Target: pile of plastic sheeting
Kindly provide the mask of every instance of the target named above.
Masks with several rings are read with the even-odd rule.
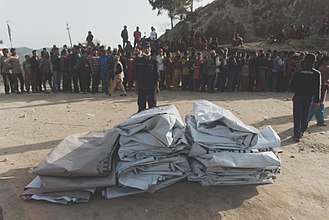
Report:
[[[280,145],[280,138],[269,125],[260,131],[251,126],[247,126],[237,118],[230,112],[207,101],[196,101],[193,106],[194,116],[186,116],[186,122],[189,133],[188,137],[191,145],[191,150],[189,154],[192,173],[188,178],[189,181],[196,181],[200,182],[202,186],[227,185],[261,184],[272,183],[274,175],[280,171],[281,162],[276,155],[277,150]]]
[[[187,141],[185,137],[185,126],[175,106],[170,105],[146,110],[136,114],[127,119],[114,128],[120,133],[118,156],[119,154],[119,159],[116,169],[118,181],[117,187],[108,187],[103,190],[103,196],[108,199],[145,192],[153,192],[176,182],[187,177],[190,172],[190,168],[187,157],[189,151]]]
[[[118,141],[119,136],[118,132],[112,129],[108,131],[75,134],[67,137],[52,150],[37,167],[31,170],[31,173],[38,175],[34,180],[26,186],[24,191],[21,196],[24,199],[44,200],[55,203],[66,204],[84,202],[88,202],[91,196],[97,188],[102,187],[114,186],[116,183],[115,170]]]
[[[186,116],[187,128],[184,124],[176,107],[172,105],[149,109],[133,115],[110,130],[100,132],[80,133],[69,136],[57,145],[31,173],[38,175],[26,187],[21,196],[24,199],[44,200],[49,202],[65,204],[84,202],[88,202],[96,189],[101,189],[104,197],[109,199],[146,192],[152,192],[175,183],[187,177],[189,181],[199,181],[203,186],[257,184],[272,183],[273,176],[280,171],[280,159],[275,155],[280,143],[280,139],[270,125],[259,131],[253,127],[245,125],[230,112],[207,101],[197,101],[193,105],[194,116]]]

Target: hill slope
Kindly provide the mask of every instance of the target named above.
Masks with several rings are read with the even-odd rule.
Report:
[[[188,38],[189,31],[193,25],[195,26],[200,36],[219,36],[221,43],[228,42],[232,37],[234,33],[239,33],[244,37],[246,41],[255,41],[266,38],[270,35],[278,32],[283,28],[288,28],[291,24],[302,25],[311,25],[316,32],[319,29],[323,18],[329,11],[329,0],[278,0],[274,1],[270,0],[215,0],[214,2],[198,10],[191,14],[183,21],[177,24],[173,30],[166,32],[165,37],[171,41],[176,36],[181,36]]]

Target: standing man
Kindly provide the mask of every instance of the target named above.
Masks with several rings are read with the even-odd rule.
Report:
[[[140,43],[141,39],[141,32],[139,31],[139,27],[136,27],[136,32],[135,30],[133,36],[134,34],[134,46],[132,47],[136,48],[136,45],[137,47]]]
[[[150,38],[148,38],[152,41],[153,41],[157,40],[157,34],[156,30],[152,25],[151,29]]]
[[[125,46],[128,42],[128,32],[127,27],[125,24],[123,31],[122,29],[121,35],[123,42],[123,48],[125,48]]]
[[[138,113],[146,109],[146,100],[148,103],[148,107],[151,108],[156,107],[156,94],[158,94],[160,90],[159,87],[159,73],[157,67],[157,61],[151,57],[151,46],[148,41],[144,41],[141,46],[142,46],[142,52],[143,52],[141,57],[136,58],[134,71],[135,69],[135,84],[137,88],[138,94]]]
[[[10,49],[11,55],[8,59],[4,60],[9,64],[12,74],[11,74],[13,86],[16,93],[20,94],[24,92],[25,91],[24,88],[25,82],[23,77],[23,73],[21,67],[20,61],[15,48],[12,48]],[[20,82],[20,90],[19,92],[18,85],[18,78]]]
[[[40,60],[38,54],[39,53],[35,50],[32,51],[32,56],[30,60],[31,64],[32,74],[32,91],[33,93],[37,93],[42,91],[42,73],[40,69]]]
[[[122,64],[120,60],[120,54],[116,54],[115,57],[114,74],[114,78],[111,87],[109,95],[110,96],[112,95],[117,87],[119,87],[122,93],[120,96],[126,96],[127,94],[125,90],[125,88],[123,84],[123,80],[125,76],[124,75],[123,69],[124,69]]]
[[[308,123],[312,119],[315,114],[315,117],[317,122],[317,126],[328,126],[325,124],[324,117],[324,112],[325,108],[324,107],[327,94],[329,87],[329,56],[324,56],[322,62],[323,60],[323,63],[320,68],[319,70],[321,73],[321,95],[320,104],[318,108],[316,108],[316,103],[313,102],[308,116]]]
[[[107,55],[105,50],[103,49],[100,50],[99,64],[100,74],[100,78],[102,82],[102,93],[104,93],[107,95],[109,95],[109,88],[110,70],[110,59],[108,55]]]
[[[91,68],[92,80],[92,93],[94,94],[98,92],[99,80],[100,73],[99,62],[98,50],[95,48],[94,50],[93,48],[92,55],[90,57]]]
[[[57,49],[56,47],[53,52],[53,56],[51,57],[51,61],[53,68],[53,92],[56,93],[61,91],[62,71],[61,73],[61,60],[58,47]]]
[[[89,46],[93,46],[93,40],[94,36],[93,36],[91,31],[88,31],[88,34],[86,38],[87,44]]]
[[[82,59],[81,48],[78,46],[74,46],[74,56],[73,63],[74,61],[73,72],[73,79],[74,91],[77,95],[79,92],[79,83],[81,89],[81,84],[80,68],[79,64],[81,57]]]
[[[319,108],[320,104],[321,76],[320,72],[314,69],[313,66],[316,60],[315,54],[310,53],[305,56],[304,63],[304,67],[300,70],[294,73],[290,81],[290,87],[294,93],[293,102],[293,108],[294,130],[294,141],[299,142],[304,133],[307,129],[308,125],[307,121],[310,107],[313,98],[316,108]]]
[[[9,52],[7,48],[2,49],[3,55],[1,58],[0,67],[0,74],[2,75],[5,89],[5,94],[9,95],[10,87],[12,91],[13,93],[14,91],[14,90],[12,86],[12,78],[10,72],[10,67],[7,62],[4,61],[9,58]]]

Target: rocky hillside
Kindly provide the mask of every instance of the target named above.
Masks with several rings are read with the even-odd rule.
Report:
[[[194,25],[200,35],[215,36],[219,36],[220,43],[227,43],[232,37],[234,33],[239,33],[244,37],[246,41],[255,41],[267,38],[269,35],[277,33],[283,28],[288,28],[291,24],[302,25],[311,25],[316,32],[319,29],[323,18],[329,11],[329,0],[239,0],[215,0],[214,2],[204,7],[197,10],[175,26],[173,30],[167,32],[164,36],[168,39],[172,39],[176,36],[181,36],[188,37],[190,28]]]

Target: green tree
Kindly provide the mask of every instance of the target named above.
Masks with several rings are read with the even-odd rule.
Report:
[[[189,11],[188,10],[191,6],[191,0],[149,0],[149,2],[154,10],[158,10],[158,15],[162,13],[163,11],[167,11],[169,17],[171,22],[171,28],[173,28],[174,24],[174,20],[181,17],[182,15],[186,15]]]

